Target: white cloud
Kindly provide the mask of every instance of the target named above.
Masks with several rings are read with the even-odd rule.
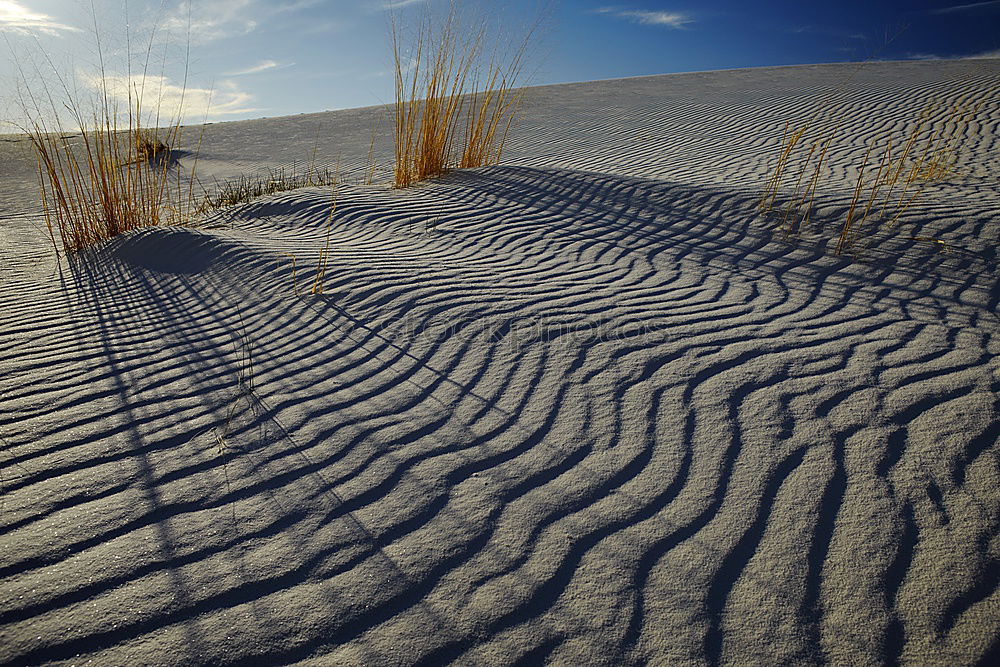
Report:
[[[681,29],[694,20],[688,15],[680,12],[637,10],[614,6],[597,8],[593,13],[610,14],[616,17],[645,25],[665,26],[677,29]]]
[[[906,59],[917,60],[943,60],[966,59],[1000,59],[1000,49],[965,55],[941,55],[928,53],[914,52],[907,53],[905,56]]]
[[[23,33],[37,32],[52,35],[57,35],[62,32],[79,32],[78,28],[59,23],[47,15],[33,12],[16,1],[10,0],[0,0],[0,31],[9,31]]]
[[[390,0],[382,3],[381,8],[385,10],[390,10],[404,7],[415,4],[426,2],[426,0]]]
[[[630,10],[617,13],[620,17],[631,19],[641,24],[654,25],[662,25],[676,28],[680,28],[693,21],[682,13],[658,11]]]
[[[280,69],[292,66],[295,63],[280,64],[273,60],[265,60],[253,66],[226,74],[229,76],[237,76],[250,75],[274,69]]]
[[[945,14],[972,11],[989,8],[1000,8],[1000,0],[991,0],[989,1],[979,2],[960,5],[927,11],[931,14]]]
[[[971,55],[965,57],[969,58],[978,59],[1000,59],[1000,49],[982,52]]]
[[[257,27],[258,21],[250,17],[252,0],[214,0],[210,2],[199,2],[193,3],[189,0],[178,3],[176,8],[164,18],[163,27],[172,32],[190,33],[191,39],[199,43],[251,32]]]
[[[322,0],[182,0],[165,17],[163,24],[172,34],[190,35],[193,41],[201,43],[248,34],[257,30],[264,26],[270,26],[278,16],[285,17],[321,4]]]
[[[180,86],[171,82],[167,77],[145,75],[111,75],[103,77],[91,75],[80,75],[85,84],[96,92],[105,87],[109,99],[120,104],[122,109],[127,109],[129,104],[134,104],[136,97],[140,97],[144,123],[152,123],[157,116],[161,124],[183,119],[201,120],[212,117],[247,113],[258,110],[250,105],[254,96],[239,89],[235,83],[227,81],[221,83],[218,90]]]

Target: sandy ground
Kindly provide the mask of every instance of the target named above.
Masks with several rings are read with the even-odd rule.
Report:
[[[220,212],[196,228],[148,229],[58,262],[46,239],[27,145],[7,137],[0,144],[0,659],[7,664],[754,664],[996,664],[1000,657],[1000,271],[1000,100],[994,94],[964,132],[955,176],[930,185],[898,229],[876,231],[856,256],[834,257],[830,240],[850,204],[858,164],[872,137],[885,138],[931,103],[987,95],[1000,73],[1000,60],[809,66],[672,75],[533,89],[502,166],[462,172],[401,192],[386,185],[391,130],[378,108],[211,125],[185,134],[190,148],[201,137],[198,173],[206,180],[315,162],[344,174],[331,219],[331,188],[294,190]],[[754,209],[784,125],[821,108],[844,116],[821,190],[816,223],[791,243]],[[379,128],[377,183],[364,186],[360,177],[373,127]],[[330,259],[321,296],[309,293],[330,220]]]

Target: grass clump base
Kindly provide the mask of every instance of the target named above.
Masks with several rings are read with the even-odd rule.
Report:
[[[136,152],[140,159],[151,160],[161,157],[169,160],[171,151],[169,145],[160,139],[158,132],[154,129],[140,128],[135,132]]]
[[[287,172],[284,167],[270,170],[265,174],[242,175],[237,178],[216,183],[213,189],[206,191],[194,210],[195,215],[205,214],[217,210],[241,204],[272,194],[306,187],[329,186],[336,186],[340,180],[336,171],[312,167],[300,173],[294,168]]]

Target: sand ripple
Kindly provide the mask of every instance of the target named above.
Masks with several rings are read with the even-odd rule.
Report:
[[[707,125],[703,112],[760,72],[688,75],[705,105],[665,105],[660,116],[645,116],[653,79],[598,84],[588,109],[600,108],[600,96],[632,91],[640,102],[607,109],[607,126],[587,126],[603,140],[560,146],[507,166],[462,173],[406,192],[349,185],[339,192],[322,295],[310,294],[330,213],[330,192],[316,189],[286,193],[228,212],[204,230],[155,229],[119,239],[58,269],[40,258],[0,283],[0,433],[1,441],[0,660],[21,665],[91,658],[97,663],[423,664],[864,663],[984,664],[1000,650],[1000,451],[997,263],[983,250],[998,240],[997,194],[968,185],[942,186],[943,230],[972,251],[946,255],[907,239],[887,236],[861,263],[831,256],[821,235],[792,245],[775,238],[755,217],[755,168],[733,145],[758,145],[756,105],[805,107],[825,81],[799,71],[799,97],[787,91],[794,74],[779,68],[772,91]],[[720,151],[674,162],[650,148],[609,164],[637,130],[686,136],[696,123]],[[913,95],[900,97],[898,79],[851,101],[893,109],[919,104],[931,87],[914,75]],[[539,146],[550,145],[564,126],[533,115]],[[826,206],[847,208],[850,194],[831,187]],[[683,140],[663,150],[675,157],[687,150]]]

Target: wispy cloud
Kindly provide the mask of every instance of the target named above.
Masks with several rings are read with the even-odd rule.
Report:
[[[250,33],[257,27],[258,21],[252,17],[251,6],[254,0],[216,0],[212,2],[193,3],[189,0],[182,1],[163,19],[163,27],[172,32],[189,33],[192,39],[197,42],[211,41],[240,34]]]
[[[234,82],[223,81],[216,90],[205,88],[186,87],[175,84],[168,77],[144,75],[108,75],[103,78],[97,75],[79,74],[85,85],[94,90],[106,90],[109,97],[123,105],[134,104],[137,96],[141,97],[142,107],[156,114],[162,123],[181,118],[201,120],[205,118],[248,113],[259,110],[250,105],[253,99],[252,95],[241,90]]]
[[[681,13],[658,11],[652,11],[634,10],[630,11],[619,12],[619,16],[631,19],[638,23],[650,25],[661,25],[676,28],[680,28],[687,24],[692,22],[692,19]]]
[[[592,11],[596,13],[610,15],[622,19],[645,25],[663,26],[680,29],[695,21],[688,15],[681,12],[642,10],[631,9],[623,7],[612,6],[610,7],[602,7]]]
[[[813,34],[852,40],[866,40],[867,36],[863,33],[847,32],[834,28],[812,25],[798,25],[782,29],[782,31],[792,34]]]
[[[62,24],[56,21],[50,16],[32,11],[18,2],[11,0],[0,0],[0,31],[6,31],[22,33],[41,33],[51,35],[57,35],[63,32],[79,32],[78,28]]]
[[[228,73],[227,76],[239,76],[255,74],[274,69],[282,69],[294,65],[294,63],[281,64],[273,60],[265,60],[253,66],[233,72]]]
[[[270,0],[216,0],[197,2],[190,0],[183,0],[167,14],[162,24],[172,32],[190,33],[192,39],[198,42],[206,42],[251,33],[279,15],[286,16],[318,5],[322,0],[288,0],[281,2]]]
[[[990,0],[988,1],[980,2],[958,5],[939,9],[927,10],[928,14],[944,14],[965,12],[976,11],[986,9],[995,9],[1000,10],[1000,0]]]
[[[416,4],[420,4],[425,2],[428,0],[390,0],[381,3],[380,8],[384,10],[389,10],[396,9]]]
[[[965,59],[1000,59],[1000,49],[993,50],[964,55],[942,55],[929,53],[911,52],[905,55],[905,59],[916,60],[942,60]]]

